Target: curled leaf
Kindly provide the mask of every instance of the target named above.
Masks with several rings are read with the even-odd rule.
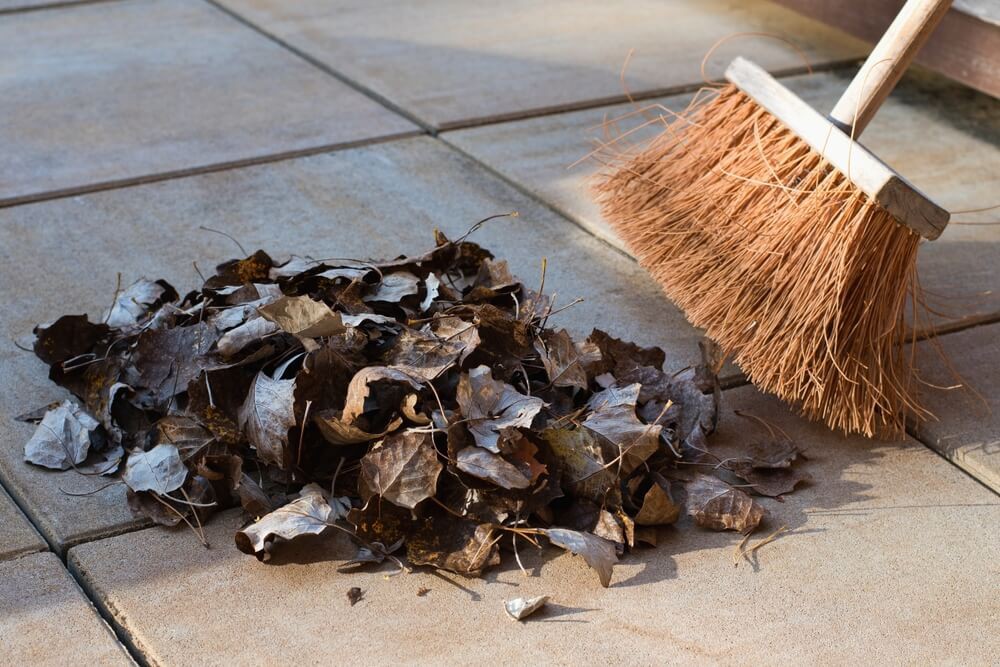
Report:
[[[272,545],[277,539],[290,540],[303,535],[322,533],[329,525],[344,515],[345,507],[340,501],[331,506],[319,486],[312,484],[303,488],[299,498],[271,512],[249,526],[237,532],[235,538],[237,548],[244,553],[256,555],[259,560],[266,561],[270,559]]]
[[[118,294],[113,305],[105,314],[103,320],[107,326],[120,329],[134,326],[144,319],[151,312],[164,302],[178,299],[177,291],[164,280],[151,281],[142,277]]]
[[[24,447],[24,460],[33,464],[57,470],[64,470],[83,463],[90,449],[92,435],[99,425],[97,421],[72,401],[68,400],[47,411],[33,434]]]

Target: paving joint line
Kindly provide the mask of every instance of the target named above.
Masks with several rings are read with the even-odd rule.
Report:
[[[440,125],[438,131],[440,133],[491,125],[497,125],[512,122],[619,105],[634,101],[639,102],[666,96],[672,96],[696,92],[709,84],[705,82],[694,82],[636,92],[625,92],[615,95],[563,103],[547,107],[519,110],[506,113],[463,120],[445,122]],[[779,79],[806,74],[840,70],[855,66],[860,58],[849,58],[821,63],[815,66],[798,66],[768,71],[772,76]]]
[[[37,523],[19,498],[0,477],[0,486],[8,495],[47,546],[48,550],[44,550],[25,553],[2,562],[11,562],[25,557],[42,553],[51,553],[57,557],[63,567],[94,611],[107,626],[128,656],[141,667],[147,667],[148,663],[143,655],[136,649],[127,635],[123,635],[124,629],[120,629],[96,594],[81,578],[70,564],[69,559],[69,550],[78,544],[67,545],[64,549],[60,549]],[[116,534],[99,537],[87,541],[97,541],[106,537],[112,537]],[[133,531],[123,531],[121,534]]]
[[[36,5],[27,5],[8,8],[0,8],[0,17],[8,15],[35,13],[33,12],[65,8],[85,5],[116,2],[121,0],[57,0],[46,4]]]
[[[96,592],[76,566],[66,558],[62,560],[66,571],[73,580],[85,598],[89,601],[95,612],[107,626],[124,651],[138,667],[149,667],[151,663],[147,659],[145,655],[137,645],[131,633],[121,624],[117,620],[104,599]]]
[[[292,160],[300,158],[381,144],[426,135],[423,131],[416,129],[388,135],[274,153],[205,165],[112,180],[37,193],[0,199],[0,209],[10,208],[42,202],[62,199],[99,192],[129,188],[148,184],[161,182]]]
[[[238,13],[221,4],[216,0],[205,0],[205,2],[250,29],[269,40],[328,75],[334,78],[391,111],[415,124],[429,134],[434,135],[439,131],[432,125],[377,92],[334,69],[315,57],[269,32]]]

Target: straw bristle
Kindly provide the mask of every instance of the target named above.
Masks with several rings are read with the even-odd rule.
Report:
[[[800,407],[803,414],[841,430],[870,436],[903,433],[906,418],[925,419],[927,414],[914,399],[916,380],[904,345],[911,337],[904,316],[909,296],[918,302],[915,263],[920,236],[900,224],[773,117],[733,86],[728,86],[672,123],[642,150],[614,156],[612,172],[602,176],[596,188],[603,213],[640,262],[661,283],[668,296],[738,364],[754,384]]]

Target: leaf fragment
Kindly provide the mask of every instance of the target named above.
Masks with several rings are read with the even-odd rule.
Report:
[[[504,601],[504,607],[507,614],[514,620],[521,621],[540,609],[549,601],[550,597],[546,595],[527,598],[516,598]]]

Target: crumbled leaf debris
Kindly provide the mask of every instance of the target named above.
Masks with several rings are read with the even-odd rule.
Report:
[[[504,607],[508,615],[513,619],[519,621],[523,620],[543,607],[549,600],[549,596],[544,595],[530,598],[517,598],[510,600],[504,601]]]
[[[402,571],[419,564],[474,577],[524,549],[552,544],[580,557],[608,587],[618,558],[640,544],[656,545],[656,527],[674,524],[684,512],[707,529],[753,531],[766,512],[747,492],[707,473],[723,468],[747,481],[746,490],[764,495],[786,493],[807,478],[794,467],[802,457],[792,443],[754,444],[731,468],[706,459],[719,410],[716,351],[704,343],[702,366],[667,374],[663,350],[637,346],[595,329],[584,341],[546,325],[556,309],[555,299],[513,278],[505,262],[464,237],[454,242],[437,232],[435,248],[422,255],[380,262],[292,258],[278,262],[263,251],[221,263],[201,287],[182,296],[166,281],[142,279],[117,292],[101,322],[71,314],[35,329],[34,352],[50,366],[50,378],[77,397],[23,416],[39,425],[25,447],[25,460],[57,471],[73,468],[119,474],[132,512],[168,526],[183,521],[196,530],[217,511],[241,505],[249,521],[235,536],[237,548],[266,562],[282,543],[334,529],[351,535],[358,554],[340,567],[345,571],[392,562]],[[521,619],[545,602],[539,598],[508,602],[508,613]],[[355,587],[347,594],[353,605],[362,593]]]

